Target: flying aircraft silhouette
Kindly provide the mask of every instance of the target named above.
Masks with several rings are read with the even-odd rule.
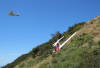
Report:
[[[20,16],[20,14],[19,13],[15,14],[14,13],[12,9],[8,15],[11,16]]]

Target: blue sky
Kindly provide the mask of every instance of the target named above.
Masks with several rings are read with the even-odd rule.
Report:
[[[0,66],[3,65],[4,65],[13,61],[19,56],[28,52],[34,47],[47,41],[51,38],[51,34],[57,32],[55,31],[60,31],[61,33],[67,30],[69,26],[73,25],[76,23],[77,23],[90,20],[95,17],[100,15],[100,0],[0,0]],[[15,16],[8,16],[8,14],[12,9],[14,12],[15,13],[20,13],[20,15],[19,17]]]

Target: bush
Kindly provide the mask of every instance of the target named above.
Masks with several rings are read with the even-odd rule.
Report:
[[[98,41],[98,45],[100,46],[100,41]]]
[[[69,28],[67,32],[68,34],[72,34],[84,26],[85,22],[80,23],[73,25],[75,26],[69,27]]]

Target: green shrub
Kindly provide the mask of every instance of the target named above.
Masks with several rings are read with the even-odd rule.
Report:
[[[98,45],[100,46],[100,41],[98,41]]]
[[[72,34],[78,30],[83,27],[86,22],[82,22],[82,23],[75,24],[74,26],[69,27],[68,31],[67,32],[68,34]]]

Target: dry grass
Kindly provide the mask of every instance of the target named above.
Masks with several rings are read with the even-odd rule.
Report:
[[[94,20],[93,18],[93,23],[90,22],[92,21],[89,21],[85,24],[83,28],[78,31],[77,32],[77,36],[79,36],[83,34],[83,33],[90,34],[94,36],[94,41],[97,42],[100,40],[100,26],[99,28],[100,22],[100,15],[98,18],[97,16]],[[46,59],[34,66],[33,68],[40,68],[38,67],[46,62],[46,61],[51,61],[51,57],[48,57],[48,59]],[[50,63],[52,62],[48,62]]]
[[[82,33],[91,34],[94,36],[94,41],[97,42],[100,40],[100,16],[97,17],[93,19],[93,20],[86,23],[83,28],[78,31],[77,31],[79,35],[84,34]],[[90,23],[93,22],[92,24]]]
[[[41,65],[45,63],[46,61],[50,61],[49,62],[51,65],[52,55],[51,55],[44,60],[34,66],[33,68],[39,68],[40,66]]]
[[[94,20],[89,21],[85,24],[83,28],[82,28],[78,31],[77,32],[77,36],[79,36],[83,34],[83,33],[90,34],[94,36],[94,39],[92,39],[96,42],[98,42],[100,39],[100,16],[97,17],[93,19]],[[47,60],[51,65],[52,56],[50,56],[48,57],[42,61],[35,65],[29,67],[27,66],[28,62],[33,61],[35,60],[31,57],[29,57],[29,58],[18,65],[17,65],[13,68],[21,68],[20,66],[24,64],[25,66],[23,68],[39,68],[40,66],[41,65],[45,63]],[[91,24],[91,22],[92,22],[92,23]]]

